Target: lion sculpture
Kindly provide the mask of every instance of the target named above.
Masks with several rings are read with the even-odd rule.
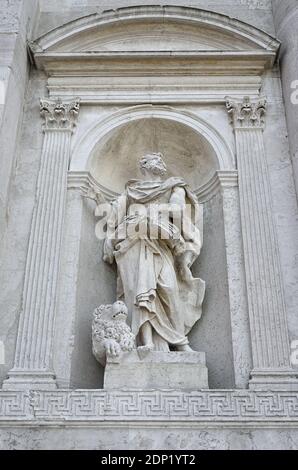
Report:
[[[102,305],[96,308],[93,314],[92,333],[92,349],[95,357],[104,367],[106,364],[107,358],[113,358],[113,360],[120,358],[123,353],[135,349],[135,337],[126,322],[128,313],[126,305],[121,301],[116,301],[114,304]]]

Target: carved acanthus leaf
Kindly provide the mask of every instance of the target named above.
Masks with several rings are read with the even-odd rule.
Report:
[[[244,97],[242,101],[238,102],[232,99],[227,98],[226,103],[227,110],[231,117],[232,123],[234,126],[234,128],[259,128],[263,129],[265,124],[265,120],[266,108],[267,103],[265,98],[262,98],[256,101],[251,101],[250,97]]]
[[[44,130],[68,130],[72,131],[76,125],[80,107],[80,99],[78,98],[67,103],[64,102],[59,98],[55,100],[48,100],[40,99],[40,113],[44,120]]]

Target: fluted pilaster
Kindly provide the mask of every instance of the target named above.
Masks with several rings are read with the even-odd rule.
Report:
[[[247,291],[252,348],[253,364],[250,387],[278,386],[294,385],[295,381],[295,375],[290,365],[290,357],[288,331],[280,267],[278,248],[272,209],[272,199],[263,137],[266,109],[266,99],[261,99],[252,103],[248,97],[241,102],[227,100],[227,109],[231,116],[235,134],[238,170],[240,203]]]
[[[9,379],[3,383],[4,388],[56,388],[55,377],[51,362],[52,358],[52,349],[59,270],[60,256],[67,185],[67,172],[70,156],[70,142],[77,118],[79,109],[79,102],[63,103],[59,100],[53,101],[41,100],[40,105],[41,116],[44,120],[44,139],[37,185],[36,200],[33,214],[26,265],[23,295],[23,306],[20,316],[14,367],[9,373]]]

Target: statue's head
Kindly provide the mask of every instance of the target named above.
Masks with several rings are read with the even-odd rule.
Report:
[[[139,162],[141,172],[144,174],[147,172],[154,174],[152,175],[157,175],[162,176],[166,173],[167,169],[161,153],[151,153],[142,157]]]

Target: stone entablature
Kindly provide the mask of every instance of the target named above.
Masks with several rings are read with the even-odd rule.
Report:
[[[61,26],[30,43],[32,56],[38,69],[47,72],[49,96],[54,98],[80,96],[82,103],[104,104],[108,98],[109,103],[141,104],[145,102],[158,103],[225,103],[226,95],[240,98],[245,95],[256,97],[261,86],[261,76],[267,69],[272,67],[279,47],[279,42],[268,34],[240,21],[210,11],[170,6],[140,6],[109,11],[80,18],[68,24]],[[182,26],[184,31],[183,38],[179,31]]]

